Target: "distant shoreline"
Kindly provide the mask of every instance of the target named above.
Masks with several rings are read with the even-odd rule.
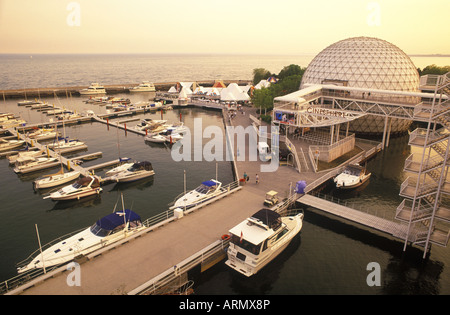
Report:
[[[444,58],[450,57],[450,54],[411,54],[407,56],[412,57],[446,57]]]

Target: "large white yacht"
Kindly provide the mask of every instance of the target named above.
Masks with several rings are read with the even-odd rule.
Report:
[[[156,91],[154,84],[149,82],[150,81],[143,81],[142,83],[137,86],[133,87],[128,90],[132,93],[137,92],[152,92]]]
[[[202,184],[195,189],[187,193],[176,199],[174,205],[169,209],[182,208],[189,208],[195,206],[223,193],[222,187],[222,183],[216,180],[212,179],[211,180],[202,182]]]
[[[258,272],[284,250],[295,236],[301,231],[304,214],[300,213],[293,216],[287,216],[283,217],[279,214],[269,209],[262,209],[230,230],[231,238],[229,247],[227,251],[228,260],[224,263],[230,267],[248,277],[252,276]]]
[[[17,265],[17,269],[18,273],[23,273],[27,271],[36,269],[47,268],[68,262],[80,256],[89,254],[96,250],[128,237],[146,228],[142,223],[139,215],[130,210],[126,209],[121,211],[114,212],[100,219],[90,227],[86,228],[70,237],[64,239],[54,245],[50,244],[46,245],[41,253],[39,249],[27,259]]]
[[[79,91],[80,95],[91,95],[106,94],[106,92],[105,88],[97,83],[92,83],[88,88],[84,89],[83,89]]]
[[[346,190],[356,188],[363,185],[370,177],[371,173],[366,174],[366,169],[358,165],[354,164],[346,167],[343,172],[334,178],[334,181],[336,185],[336,188]]]

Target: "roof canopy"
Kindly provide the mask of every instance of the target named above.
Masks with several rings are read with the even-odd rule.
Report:
[[[96,222],[97,226],[101,227],[103,229],[111,231],[127,222],[136,221],[140,221],[141,219],[139,215],[128,209],[127,209],[123,211],[119,211],[108,215],[100,219]]]

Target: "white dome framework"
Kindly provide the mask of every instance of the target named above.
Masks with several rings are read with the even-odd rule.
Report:
[[[384,40],[366,37],[356,37],[343,40],[331,45],[323,50],[312,60],[304,74],[300,88],[313,84],[335,84],[358,88],[365,88],[381,90],[416,92],[419,90],[419,74],[411,59],[398,47]],[[383,133],[385,121],[379,117],[367,116],[351,123],[349,129],[359,134],[376,135]],[[406,132],[411,124],[409,120],[393,119],[390,130],[393,134]]]
[[[419,85],[419,75],[417,70],[410,58],[401,50],[396,46],[386,41],[377,38],[357,37],[340,41],[326,48],[314,58],[303,75],[301,88],[305,83],[316,84],[322,84],[324,80],[336,80],[348,82],[348,86],[384,90],[409,91],[414,92],[418,91]]]

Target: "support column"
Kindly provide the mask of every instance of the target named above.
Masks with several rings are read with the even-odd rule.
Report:
[[[389,123],[388,130],[387,134],[386,147],[389,147],[390,136],[391,134],[392,118],[389,118]]]
[[[331,129],[330,133],[331,135],[330,144],[331,146],[334,142],[333,143],[334,138],[333,140],[334,136],[333,138],[334,134],[334,127],[336,126],[332,125],[330,129]]]
[[[385,148],[386,140],[387,129],[388,123],[388,116],[386,116],[385,119],[384,129],[382,139],[382,146],[383,150]]]

